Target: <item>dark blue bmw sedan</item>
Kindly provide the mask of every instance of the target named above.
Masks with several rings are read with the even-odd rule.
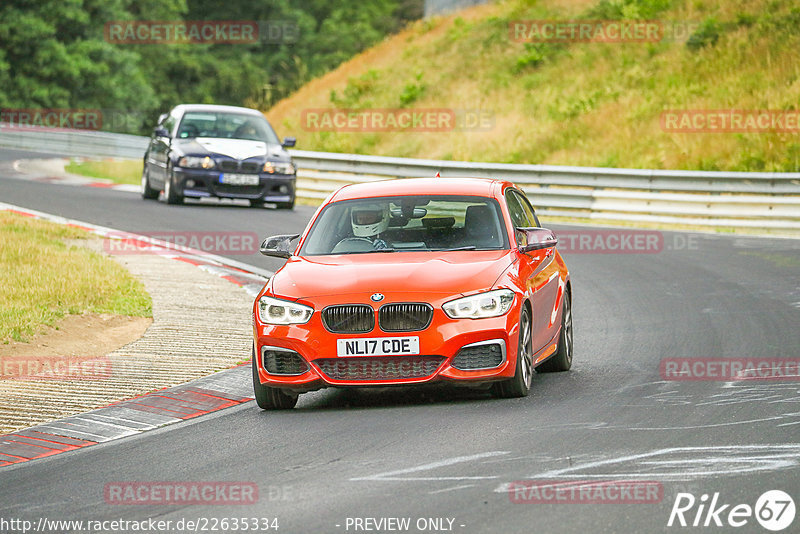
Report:
[[[280,140],[262,113],[257,110],[239,107],[215,105],[179,105],[160,117],[145,154],[142,178],[142,195],[144,199],[157,199],[162,190],[167,204],[180,204],[187,198],[213,197],[247,199],[254,207],[270,202],[280,208],[292,209],[295,202],[296,168],[286,149],[295,145],[295,138],[289,137]]]

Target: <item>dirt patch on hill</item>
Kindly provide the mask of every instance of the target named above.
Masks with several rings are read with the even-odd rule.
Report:
[[[0,344],[0,359],[7,357],[35,357],[48,358],[59,357],[82,358],[95,358],[103,356],[141,338],[152,322],[152,318],[122,316],[107,314],[89,314],[67,316],[57,323],[57,327],[48,327],[43,332],[35,335],[29,343],[13,342],[6,344]]]

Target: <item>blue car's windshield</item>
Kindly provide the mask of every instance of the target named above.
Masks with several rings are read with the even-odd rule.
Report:
[[[237,139],[251,140],[274,144],[279,144],[279,140],[266,119],[252,115],[223,112],[186,112],[181,121],[177,134],[177,138],[194,138],[199,137]]]

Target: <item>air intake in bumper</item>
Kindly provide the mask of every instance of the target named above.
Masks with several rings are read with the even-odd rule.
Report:
[[[262,349],[262,365],[269,374],[290,376],[295,375],[301,375],[309,370],[308,364],[305,361],[297,352],[285,348],[264,346]]]
[[[462,347],[451,362],[451,366],[460,370],[474,370],[489,369],[497,367],[504,363],[506,359],[506,349],[505,342],[501,339],[497,339],[475,343]]]

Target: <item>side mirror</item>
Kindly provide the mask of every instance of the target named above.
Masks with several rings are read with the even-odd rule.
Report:
[[[167,129],[162,126],[161,126],[154,128],[154,132],[155,136],[160,137],[169,137],[169,133]]]
[[[260,247],[260,252],[264,255],[287,259],[292,256],[292,252],[291,241],[292,241],[300,236],[300,234],[293,235],[277,235],[266,238],[262,243]]]
[[[282,142],[282,147],[287,148],[294,147],[296,144],[296,138],[294,137],[285,137]]]
[[[558,240],[554,233],[550,230],[545,228],[516,228],[519,253],[526,253],[531,251],[554,247],[558,244]]]

